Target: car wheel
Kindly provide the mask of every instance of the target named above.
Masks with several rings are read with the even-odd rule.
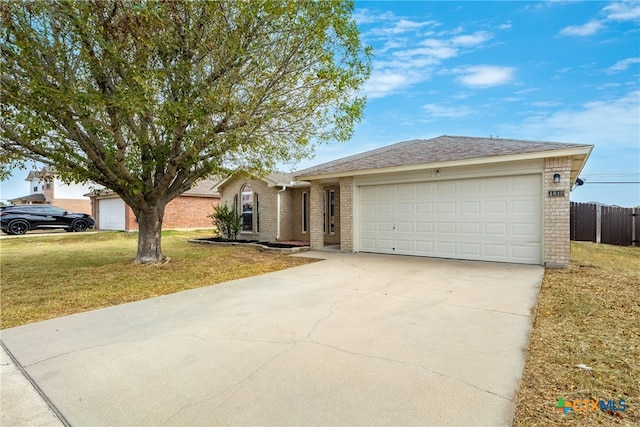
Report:
[[[82,232],[88,229],[88,224],[85,222],[87,221],[80,220],[76,220],[78,221],[73,222],[72,227],[71,227],[74,232]]]
[[[20,235],[24,234],[29,230],[29,226],[27,222],[20,220],[17,220],[10,222],[7,229],[8,230],[8,234],[15,235]]]

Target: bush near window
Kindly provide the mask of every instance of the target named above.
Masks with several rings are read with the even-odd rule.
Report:
[[[214,213],[208,216],[212,219],[212,224],[216,227],[217,231],[224,239],[235,240],[242,226],[242,216],[238,214],[235,209],[230,209],[225,202],[225,206],[214,206]]]

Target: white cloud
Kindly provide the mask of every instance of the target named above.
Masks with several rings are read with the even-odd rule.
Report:
[[[393,25],[389,27],[380,27],[372,29],[368,34],[379,36],[385,36],[402,34],[410,32],[415,32],[427,26],[436,26],[440,24],[435,21],[413,21],[405,19],[400,19]]]
[[[368,9],[356,9],[353,14],[354,19],[355,19],[357,24],[360,25],[376,23],[380,22],[389,21],[395,19],[395,15],[391,12],[378,13],[374,13]]]
[[[562,110],[529,118],[523,122],[515,125],[509,129],[503,129],[502,133],[527,135],[526,139],[533,139],[572,142],[597,145],[608,149],[621,148],[634,149],[640,155],[640,147],[638,143],[638,137],[640,130],[640,91],[633,91],[617,99],[606,99],[589,102],[575,108]]]
[[[621,60],[617,62],[612,66],[607,69],[607,74],[611,74],[626,70],[627,69],[633,64],[640,63],[640,58],[635,57],[637,58],[627,58],[623,60]]]
[[[508,23],[502,24],[498,26],[498,29],[503,30],[507,30],[512,28],[512,25],[509,21]]]
[[[492,38],[492,34],[488,32],[484,31],[477,31],[476,33],[469,35],[462,35],[451,38],[451,42],[455,45],[470,46],[474,46],[485,42]]]
[[[479,87],[488,87],[507,84],[513,79],[516,69],[512,67],[487,65],[480,65],[476,66],[461,67],[451,71],[455,74],[461,74],[461,76],[457,79],[462,83],[468,86]]]
[[[561,35],[574,36],[587,36],[592,35],[598,32],[603,26],[602,21],[593,20],[583,25],[575,26],[570,26],[563,28],[560,32]]]
[[[424,110],[428,112],[430,116],[436,117],[455,118],[463,117],[468,115],[472,112],[466,107],[447,107],[435,104],[427,104],[423,106]]]
[[[626,1],[620,2],[612,3],[603,8],[603,11],[606,15],[608,19],[612,20],[621,21],[636,20],[640,19],[640,3],[633,1]]]
[[[457,56],[458,53],[456,49],[449,47],[443,46],[438,47],[423,47],[412,49],[408,49],[403,51],[399,51],[395,52],[393,56],[397,58],[401,58],[406,59],[417,57],[430,57],[436,60],[451,58]]]
[[[393,71],[389,70],[377,71],[374,70],[365,85],[364,91],[369,99],[384,97],[397,92],[421,80],[428,78],[428,76],[420,75],[403,71]]]

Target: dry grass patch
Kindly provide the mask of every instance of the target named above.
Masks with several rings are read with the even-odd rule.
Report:
[[[137,243],[137,234],[124,233],[70,234],[1,240],[0,247],[2,329],[28,323],[148,298],[293,267],[312,261],[308,259],[265,252],[245,247],[222,247],[189,243],[188,238],[205,237],[203,232],[164,232],[163,237],[163,252],[173,260],[168,264],[156,266],[133,265]]]
[[[640,425],[640,247],[624,247],[580,242],[572,244],[572,258],[570,270],[546,270],[535,313],[535,319],[524,373],[518,397],[514,426],[576,425]],[[626,411],[572,411],[565,415],[555,407],[559,398],[569,401],[584,399],[626,401]],[[593,369],[588,371],[575,366],[583,364]]]

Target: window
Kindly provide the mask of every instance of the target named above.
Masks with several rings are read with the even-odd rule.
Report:
[[[245,184],[241,190],[242,218],[242,231],[253,231],[253,220],[254,198],[254,194],[249,184]]]
[[[302,196],[302,232],[307,234],[308,230],[308,193],[303,191]]]
[[[260,232],[260,217],[259,200],[258,195],[259,194],[255,193],[253,194],[255,206],[255,232],[258,233]]]
[[[46,188],[49,189],[51,188],[51,183],[49,182],[46,183]]]
[[[329,190],[329,210],[328,214],[329,230],[330,234],[334,234],[335,232],[335,190]]]
[[[327,213],[326,204],[326,192],[323,191],[323,233],[326,233],[327,231],[327,216],[326,211]]]
[[[34,192],[37,192],[38,191],[38,187],[37,184],[36,184],[33,189]]]

